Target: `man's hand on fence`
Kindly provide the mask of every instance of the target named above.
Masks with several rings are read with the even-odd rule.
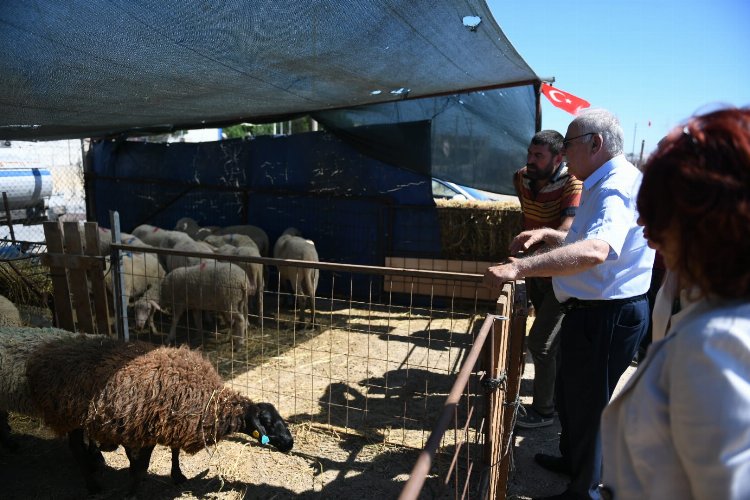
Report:
[[[545,241],[546,228],[540,228],[542,229],[529,230],[519,233],[512,241],[509,247],[509,251],[510,255],[515,255],[521,252],[527,252],[533,248],[544,243]]]
[[[494,291],[499,291],[505,282],[512,281],[519,278],[519,271],[516,262],[518,259],[511,257],[505,262],[488,268],[485,273],[483,279],[483,284],[487,287]]]

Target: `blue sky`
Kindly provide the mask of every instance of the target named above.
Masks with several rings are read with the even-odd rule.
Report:
[[[739,106],[750,105],[750,0],[626,0],[516,1],[486,0],[495,19],[515,48],[540,77],[556,77],[553,85],[589,101],[593,107],[608,108],[620,117],[625,135],[625,151],[639,153],[641,141],[645,140],[645,156],[671,128],[691,115],[721,103]],[[564,134],[573,116],[552,106],[542,95],[542,127],[557,130]]]

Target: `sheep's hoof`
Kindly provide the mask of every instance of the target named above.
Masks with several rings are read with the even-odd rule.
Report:
[[[171,473],[171,477],[173,481],[174,484],[178,485],[183,483],[187,481],[188,480],[187,478],[182,472],[178,470],[179,471],[172,471]]]
[[[89,451],[89,462],[88,464],[90,472],[95,473],[99,473],[103,471],[106,463],[104,458],[101,452],[97,449]]]

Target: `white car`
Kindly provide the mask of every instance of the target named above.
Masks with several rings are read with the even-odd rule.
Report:
[[[434,199],[462,200],[489,201],[510,201],[517,200],[516,196],[500,194],[481,190],[436,178],[432,178],[432,191]]]

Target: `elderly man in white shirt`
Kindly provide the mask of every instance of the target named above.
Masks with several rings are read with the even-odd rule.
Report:
[[[616,117],[607,110],[586,110],[577,116],[568,127],[564,147],[569,171],[584,183],[581,203],[568,233],[546,228],[522,232],[511,243],[511,254],[525,250],[544,240],[550,251],[518,259],[513,258],[486,271],[484,281],[491,289],[499,289],[505,281],[537,276],[552,276],[555,294],[566,313],[560,331],[560,366],[556,383],[556,404],[561,422],[560,457],[537,454],[534,461],[546,469],[569,475],[572,479],[565,491],[548,499],[598,499],[602,460],[599,427],[601,412],[608,402],[621,375],[629,365],[648,326],[649,307],[646,295],[650,282],[654,251],[648,247],[637,221],[636,199],[642,175],[622,154],[623,131]]]

